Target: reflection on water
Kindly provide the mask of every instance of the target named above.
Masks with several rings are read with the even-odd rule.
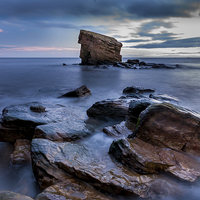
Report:
[[[70,65],[81,61],[78,59],[58,59],[0,59],[0,110],[9,105],[34,101],[43,101],[53,103],[57,103],[65,105],[82,106],[86,111],[94,102],[110,98],[117,98],[121,96],[124,88],[128,86],[139,86],[149,88],[156,88],[156,93],[169,95],[180,100],[180,105],[200,112],[200,106],[199,102],[200,96],[200,86],[199,82],[200,74],[200,59],[140,59],[146,62],[150,62],[170,64],[178,64],[183,67],[173,70],[165,69],[137,70],[113,68],[109,69],[103,69],[74,65]],[[10,190],[34,197],[38,192],[38,187],[34,179],[30,165],[12,165],[9,160],[10,154],[13,150],[13,146],[8,143],[0,143],[0,190]],[[100,157],[107,154],[110,145],[113,140],[100,131],[97,130],[95,135],[80,142],[93,151],[96,155]],[[78,87],[85,84],[90,88],[92,95],[82,98],[56,98],[68,89]],[[190,199],[194,200],[199,199],[200,191],[200,182],[193,185],[182,183],[185,190],[184,196],[178,197],[169,197],[165,200],[183,200]],[[69,64],[63,67],[62,63]],[[108,160],[106,156],[101,159]]]

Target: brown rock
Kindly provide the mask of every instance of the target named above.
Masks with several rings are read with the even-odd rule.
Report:
[[[150,106],[144,111],[140,114],[139,119],[139,124],[134,134],[133,134],[128,137],[135,137],[135,135],[142,140],[157,146],[164,147],[169,147],[175,150],[186,152],[193,155],[200,155],[200,126],[199,128],[200,120],[200,116],[196,113],[192,111],[166,103],[159,104]]]
[[[122,55],[121,57],[120,52],[122,45],[123,44],[119,42],[115,39],[114,38],[103,35],[96,33],[84,30],[81,30],[79,35],[79,39],[78,41],[81,45],[80,57],[82,60],[82,64],[95,64],[112,63],[121,61]]]
[[[33,200],[31,197],[17,193],[10,191],[9,191],[4,190],[0,191],[0,199],[3,200]]]
[[[12,163],[15,164],[20,164],[22,163],[31,161],[31,156],[30,151],[31,145],[31,141],[24,139],[20,139],[16,140],[16,141],[14,145],[15,147],[14,153],[13,151],[13,155],[12,153],[10,157]]]
[[[83,199],[88,200],[92,199],[101,200],[110,200],[114,198],[112,198],[107,196],[100,192],[96,190],[92,187],[85,183],[78,180],[72,179],[68,179],[61,183],[58,183],[47,188],[41,193],[38,195],[37,196],[35,200],[56,200],[54,199],[64,200],[68,199],[73,200],[81,200]]]
[[[137,138],[132,139],[123,139],[113,142],[110,148],[109,152],[114,155],[116,159],[129,167],[135,171],[142,173],[156,173],[162,171],[166,171],[170,173],[180,179],[192,182],[196,181],[197,177],[200,176],[200,163],[193,158],[188,156],[184,153],[178,152],[170,149],[154,146],[143,141]]]

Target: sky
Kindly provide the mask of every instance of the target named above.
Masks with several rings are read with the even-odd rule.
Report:
[[[83,29],[107,35],[115,38],[123,44],[121,52],[123,57],[132,57],[136,58],[143,57],[200,57],[200,0],[0,0],[0,57],[79,57],[80,49],[80,44],[78,44],[78,38],[80,30]]]

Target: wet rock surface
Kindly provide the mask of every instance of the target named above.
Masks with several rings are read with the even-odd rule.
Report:
[[[140,93],[149,92],[150,93],[151,92],[155,92],[155,89],[150,89],[141,87],[131,86],[132,87],[128,87],[123,90],[123,92],[124,94],[129,93],[136,93],[136,94]]]
[[[87,111],[87,114],[89,117],[101,119],[105,119],[105,120],[110,118],[113,119],[120,119],[124,120],[126,115],[127,115],[130,102],[131,102],[131,99],[127,98],[123,99],[110,99],[97,102],[90,107]]]
[[[144,111],[140,114],[139,119],[139,124],[134,134],[129,137],[134,137],[136,136],[142,140],[154,145],[162,147],[168,147],[178,151],[182,151],[196,156],[200,155],[200,142],[199,138],[200,132],[199,126],[200,120],[199,114],[189,110],[170,104],[166,103],[159,104],[150,106]]]
[[[33,138],[43,138],[48,139],[52,141],[68,141],[68,142],[83,138],[84,137],[85,137],[92,133],[92,128],[87,125],[86,124],[84,121],[79,121],[71,120],[73,121],[67,120],[69,121],[54,123],[47,124],[45,125],[41,125],[36,127],[35,132]]]
[[[76,89],[70,91],[66,93],[59,97],[81,97],[91,95],[91,92],[89,88],[85,85],[82,86]]]
[[[161,148],[157,146],[154,146],[141,140],[137,138],[132,139],[123,139],[116,141],[114,141],[111,145],[109,152],[114,155],[117,160],[128,166],[135,171],[146,174],[153,173],[157,173],[163,171],[169,172],[178,178],[188,181],[192,182],[196,181],[198,176],[200,176],[200,163],[193,158],[181,152],[173,151],[175,150],[165,148]]]
[[[0,192],[0,199],[3,200],[33,200],[33,199],[25,195],[24,195],[10,191],[3,190],[1,191]]]
[[[126,137],[132,133],[132,131],[127,127],[129,126],[127,126],[125,121],[123,121],[119,124],[117,124],[112,126],[108,126],[103,128],[103,132],[107,134],[108,136],[115,137]]]
[[[116,67],[124,68],[135,69],[161,69],[159,68],[165,69],[163,68],[168,69],[174,69],[179,67],[178,65],[174,65],[168,66],[164,64],[151,63],[147,63],[143,61],[139,61],[138,59],[129,59],[125,62],[115,62],[113,66]]]
[[[85,183],[78,180],[73,179],[69,179],[65,181],[66,182],[55,184],[57,185],[53,185],[47,188],[34,199],[37,200],[53,200],[57,199],[64,200],[68,199],[73,200],[79,200],[84,199],[88,200],[92,199],[97,200],[110,200],[114,199],[108,196],[109,195],[104,195],[104,194],[96,190],[92,187]]]
[[[20,139],[16,140],[16,141],[14,145],[15,149],[13,153],[14,154],[11,154],[10,158],[12,163],[15,164],[21,164],[26,162],[30,162],[31,160],[31,155],[30,151],[31,147],[31,143],[30,140],[23,139]]]
[[[133,195],[137,195],[143,197],[147,197],[152,194],[157,195],[150,188],[156,182],[162,181],[159,178],[155,180],[155,176],[140,175],[114,163],[111,160],[103,163],[84,147],[84,146],[76,144],[68,143],[58,143],[52,142],[48,140],[42,139],[33,139],[32,144],[32,149],[33,169],[36,177],[39,182],[40,186],[55,185],[56,182],[64,181],[67,177],[72,176],[83,180],[97,188],[104,191],[114,194]],[[171,187],[171,184],[178,188],[174,182],[167,182]],[[164,189],[160,188],[160,192]]]
[[[18,139],[26,139],[31,140],[34,134],[35,128],[36,126],[50,124],[48,123],[67,122],[71,123],[77,121],[83,122],[88,118],[84,112],[81,108],[68,106],[66,107],[61,105],[55,104],[43,103],[35,102],[33,103],[29,103],[10,106],[5,108],[2,113],[2,123],[0,129],[1,141],[14,142]],[[31,110],[31,107],[38,108],[45,107],[45,112],[40,112]]]
[[[120,53],[122,45],[123,44],[119,42],[115,39],[114,38],[103,35],[89,31],[83,30],[81,30],[79,36],[78,43],[81,44],[80,58],[82,59],[82,64],[93,64],[91,65],[100,64],[106,64],[113,63],[117,61],[121,61],[121,57]]]

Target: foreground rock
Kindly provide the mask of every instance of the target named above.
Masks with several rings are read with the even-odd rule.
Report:
[[[85,113],[81,108],[68,106],[67,107],[60,105],[56,105],[45,103],[33,102],[35,103],[29,103],[11,106],[7,107],[3,110],[2,117],[2,123],[0,127],[0,131],[1,141],[10,142],[14,142],[18,139],[26,139],[31,140],[34,134],[35,128],[36,126],[62,122],[70,123],[74,122],[79,122],[79,128],[81,121],[83,124],[87,117]]]
[[[113,142],[110,148],[109,152],[114,155],[117,160],[128,166],[135,171],[146,174],[152,173],[156,173],[166,171],[179,178],[188,181],[193,182],[197,180],[198,176],[200,176],[200,163],[193,158],[190,157],[183,153],[178,152],[170,149],[162,148],[149,144],[137,138],[132,139],[123,139]]]
[[[29,140],[23,139],[20,139],[16,140],[16,141],[14,145],[15,149],[13,153],[14,154],[11,154],[10,158],[12,163],[15,164],[21,164],[26,162],[30,162],[31,160],[30,147],[31,149],[31,142]]]
[[[0,199],[3,200],[33,200],[33,199],[25,195],[22,195],[14,192],[3,190],[1,191],[0,192]]]
[[[68,141],[68,142],[83,138],[84,137],[88,136],[92,132],[92,128],[87,125],[86,124],[84,121],[76,121],[72,120],[71,122],[69,119],[69,121],[54,123],[52,123],[44,125],[37,126],[35,130],[35,134],[34,134],[33,138],[43,138],[48,139],[52,141]]]
[[[73,179],[69,179],[65,181],[66,182],[55,184],[57,185],[53,185],[47,188],[34,199],[37,200],[53,200],[57,199],[62,200],[68,199],[73,200],[91,199],[102,200],[111,200],[112,198],[107,196],[100,192],[96,190],[92,187],[80,181]]]
[[[74,90],[72,90],[68,92],[65,94],[64,94],[61,96],[59,97],[81,97],[91,95],[91,92],[89,88],[85,85],[82,86]]]
[[[200,154],[200,129],[199,125],[200,123],[200,118],[199,114],[189,110],[166,103],[159,104],[150,106],[144,111],[140,114],[139,119],[139,124],[134,134],[133,134],[128,137],[134,137],[136,136],[142,140],[154,145],[162,147],[168,147],[178,151],[186,152],[192,155],[199,156]]]
[[[77,144],[67,143],[57,143],[44,139],[33,139],[32,144],[32,152],[33,168],[35,176],[39,183],[40,187],[44,189],[59,182],[63,182],[73,176],[74,177],[81,179],[92,185],[96,188],[114,194],[133,195],[137,195],[143,197],[149,197],[153,195],[157,195],[159,193],[155,193],[155,186],[159,192],[160,195],[165,194],[171,194],[178,190],[177,185],[173,182],[166,180],[162,180],[158,177],[155,181],[155,176],[140,175],[134,172],[124,168],[122,166],[116,165],[110,160],[102,163],[99,158],[93,155],[93,153],[88,151],[85,147]],[[161,182],[165,182],[166,186],[165,188],[161,188]]]
[[[80,57],[82,60],[82,64],[93,64],[91,65],[106,63],[112,63],[116,61],[121,61],[121,57],[120,52],[121,51],[122,43],[119,42],[115,39],[114,38],[103,35],[96,33],[84,30],[81,30],[79,35],[79,39],[78,41],[81,45]]]

